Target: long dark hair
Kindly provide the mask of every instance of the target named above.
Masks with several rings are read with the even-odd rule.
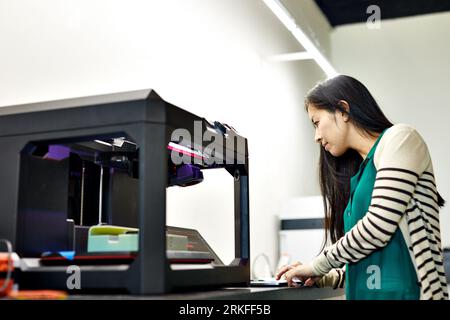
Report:
[[[309,105],[335,113],[335,111],[346,113],[353,124],[362,134],[374,137],[393,125],[386,117],[369,91],[361,82],[349,76],[340,75],[319,83],[308,92],[305,99],[305,106],[307,110]],[[347,150],[344,154],[338,157],[334,157],[321,146],[319,164],[319,180],[325,211],[325,238],[323,248],[328,244],[328,236],[333,244],[344,235],[343,214],[350,196],[350,179],[357,171],[362,161],[361,157],[358,152],[352,149]],[[350,107],[348,111],[341,105],[340,100],[346,101]],[[438,193],[438,205],[443,206],[445,201]]]

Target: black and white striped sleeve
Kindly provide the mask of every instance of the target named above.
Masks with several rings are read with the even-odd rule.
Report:
[[[413,194],[420,174],[424,171],[430,160],[428,149],[425,143],[416,130],[406,125],[397,125],[388,130],[381,139],[375,154],[374,161],[377,170],[376,179],[368,212],[353,228],[334,244],[328,247],[315,259],[311,263],[314,273],[318,275],[325,275],[330,269],[340,267],[346,263],[356,262],[366,257],[375,251],[387,245],[395,232]]]

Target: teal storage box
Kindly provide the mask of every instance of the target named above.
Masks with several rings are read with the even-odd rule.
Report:
[[[89,229],[88,244],[88,252],[138,252],[138,244],[139,238],[138,233],[138,229],[106,225],[101,225],[97,226],[94,226]]]

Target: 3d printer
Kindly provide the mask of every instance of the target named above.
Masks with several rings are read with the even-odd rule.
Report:
[[[21,266],[16,278],[22,288],[67,289],[67,265],[77,265],[81,273],[81,289],[119,291],[137,294],[153,294],[170,292],[188,288],[233,285],[248,285],[250,280],[249,241],[248,155],[247,141],[230,126],[216,122],[212,123],[163,100],[152,89],[129,92],[0,108],[0,147],[2,151],[0,170],[0,238],[10,239],[21,259]],[[187,186],[203,181],[202,170],[224,168],[234,180],[235,258],[230,265],[225,265],[196,230],[166,226],[166,188],[176,185]],[[221,142],[211,151],[209,142],[200,137],[205,131]],[[194,139],[175,139],[173,133],[177,130],[184,130]]]

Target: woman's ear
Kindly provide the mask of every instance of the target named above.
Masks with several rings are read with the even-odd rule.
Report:
[[[343,118],[343,119],[346,123],[349,119],[349,108],[350,108],[348,103],[344,100],[339,100],[339,104],[344,111],[341,111]]]

